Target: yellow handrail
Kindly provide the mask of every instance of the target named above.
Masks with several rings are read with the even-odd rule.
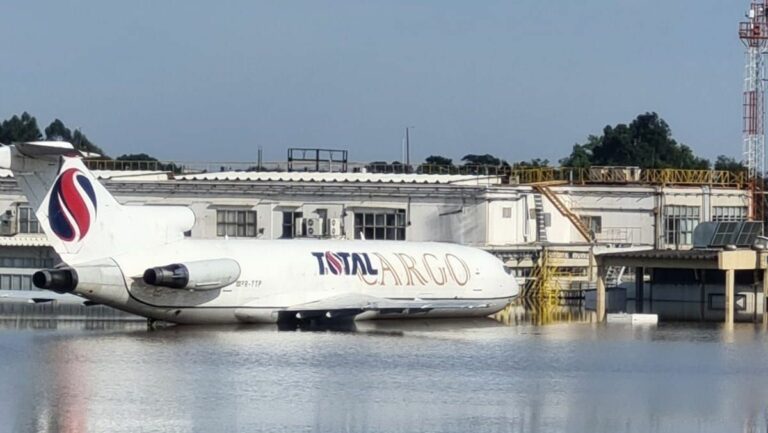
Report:
[[[712,186],[746,188],[748,184],[748,179],[745,172],[735,172],[719,170],[658,169],[643,169],[636,167],[593,167],[589,168],[536,168],[514,169],[510,170],[510,182],[524,184],[530,184],[561,181],[573,184],[641,184],[664,185],[705,185]]]

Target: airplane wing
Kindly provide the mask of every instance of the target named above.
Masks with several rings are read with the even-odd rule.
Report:
[[[435,310],[448,309],[459,309],[488,308],[489,304],[481,301],[425,300],[416,298],[412,299],[390,299],[358,294],[343,294],[311,302],[292,306],[282,310],[294,318],[302,320],[320,318],[330,319],[339,318],[351,318],[364,312],[373,311],[383,314],[415,314],[424,313]]]
[[[91,302],[77,296],[69,294],[59,294],[51,291],[35,290],[0,290],[0,300],[5,300],[32,303],[41,303],[57,301],[65,303],[78,303],[86,305],[92,304]]]

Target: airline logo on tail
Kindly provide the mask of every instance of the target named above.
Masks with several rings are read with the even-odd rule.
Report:
[[[79,241],[86,236],[96,216],[97,202],[94,188],[90,180],[78,168],[71,168],[60,173],[51,191],[48,206],[48,221],[53,232],[61,239],[68,242]]]

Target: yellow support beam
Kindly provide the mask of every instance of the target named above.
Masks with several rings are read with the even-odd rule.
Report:
[[[522,184],[530,184],[560,182],[575,184],[639,184],[662,185],[704,185],[720,187],[730,187],[745,188],[749,185],[746,172],[734,172],[718,170],[657,169],[643,169],[632,167],[550,168],[541,168],[511,169],[510,174],[510,181]]]

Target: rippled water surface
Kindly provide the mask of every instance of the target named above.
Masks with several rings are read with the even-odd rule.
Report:
[[[739,324],[731,331],[716,324],[662,324],[651,327],[581,323],[534,325],[522,322],[508,326],[491,320],[460,321],[370,322],[334,330],[279,330],[273,326],[230,328],[176,327],[149,332],[142,322],[36,322],[0,321],[0,431],[125,432],[297,432],[553,432],[765,432],[768,424],[768,334],[761,325]]]

